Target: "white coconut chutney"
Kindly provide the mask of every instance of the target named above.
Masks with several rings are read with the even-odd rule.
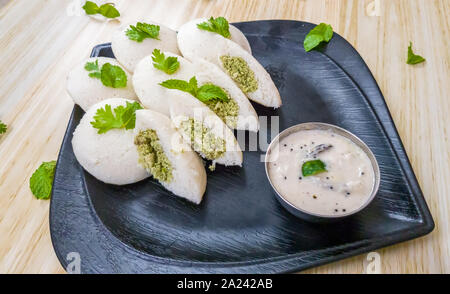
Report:
[[[337,134],[330,130],[301,130],[283,138],[271,148],[269,156],[268,173],[273,186],[282,197],[297,208],[315,214],[327,216],[334,216],[345,215],[357,210],[368,202],[374,187],[375,180],[374,173],[374,168],[368,156],[362,149],[349,139]],[[324,169],[316,170],[317,174],[305,176],[303,167],[311,167],[311,161],[324,165]]]

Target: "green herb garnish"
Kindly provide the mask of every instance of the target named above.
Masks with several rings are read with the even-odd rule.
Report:
[[[108,63],[107,63],[102,66],[101,71],[101,80],[104,85],[108,87],[117,88],[123,88],[127,86],[127,76],[124,70],[119,66],[115,66]]]
[[[208,21],[198,24],[197,25],[198,28],[204,30],[216,33],[221,35],[226,38],[230,38],[231,36],[229,29],[229,24],[227,20],[223,17],[219,17],[215,18],[211,17]]]
[[[38,199],[43,199],[45,200],[50,198],[51,194],[54,176],[56,164],[56,161],[51,161],[49,162],[43,162],[38,169],[34,172],[29,181],[29,186],[34,196]]]
[[[111,105],[107,104],[102,108],[98,109],[91,124],[94,128],[98,129],[98,134],[102,134],[112,129],[134,129],[135,125],[136,117],[135,111],[143,108],[138,102],[129,103],[131,102],[126,102],[126,106],[118,106],[112,110]]]
[[[136,26],[130,25],[130,29],[127,29],[126,34],[130,40],[141,42],[146,38],[150,38],[159,40],[158,35],[159,37],[160,26],[156,25],[138,22]]]
[[[329,42],[331,39],[333,35],[333,31],[332,26],[324,23],[320,23],[307,34],[304,40],[304,48],[306,52],[308,52],[315,48],[320,44],[323,42]]]
[[[180,65],[178,61],[177,57],[168,56],[166,59],[164,53],[161,53],[161,51],[155,48],[152,54],[152,58],[154,67],[158,69],[163,71],[169,75],[175,73],[178,69]]]
[[[102,15],[107,18],[115,18],[120,16],[120,15],[119,11],[115,8],[113,3],[107,3],[100,6],[100,7],[95,3],[91,1],[86,1],[83,7],[82,7],[85,11],[87,15],[101,14]]]
[[[217,99],[221,101],[228,102],[229,98],[226,92],[221,88],[215,85],[211,84],[205,84],[199,88],[197,81],[195,75],[188,82],[183,80],[172,79],[164,81],[159,85],[169,89],[174,89],[186,92],[197,98],[199,100],[203,102],[209,101],[215,99]]]
[[[5,124],[0,120],[0,134],[4,134],[7,130],[7,125]]]
[[[313,161],[308,161],[302,164],[302,173],[304,177],[315,175],[327,171],[326,168],[325,164],[320,160],[311,160]]]
[[[90,71],[89,76],[93,78],[101,78],[101,72],[98,64],[98,60],[94,61],[96,62],[87,62],[85,65],[85,70]]]
[[[100,79],[103,84],[108,87],[117,88],[125,88],[127,85],[127,76],[124,70],[119,66],[112,65],[109,63],[105,63],[100,70],[98,63],[98,59],[94,62],[87,62],[84,68],[91,73],[89,73],[89,77]]]
[[[414,54],[413,50],[412,49],[412,42],[410,42],[410,44],[408,48],[408,53],[407,64],[413,65],[421,63],[426,61],[426,59],[419,55]]]

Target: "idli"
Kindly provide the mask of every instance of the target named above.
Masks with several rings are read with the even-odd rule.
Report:
[[[126,77],[126,87],[115,88],[110,86],[105,86],[102,81],[100,76],[100,72],[103,66],[107,64],[120,67],[120,64],[114,58],[100,57],[87,59],[72,69],[67,78],[67,90],[76,105],[77,103],[85,112],[93,105],[107,98],[119,97],[127,99],[138,100],[132,85],[131,74],[124,70]],[[91,64],[94,68],[97,67],[97,69],[88,70],[89,68],[88,64]]]
[[[204,158],[212,161],[211,170],[217,163],[227,166],[242,166],[243,158],[241,149],[233,133],[218,116],[197,99],[186,99],[187,93],[177,91],[172,98],[174,101],[170,106],[170,118],[185,140],[190,143],[192,148]],[[177,90],[168,90],[172,92]]]
[[[178,196],[186,199],[198,205],[201,201],[206,188],[206,173],[201,159],[183,139],[177,131],[168,117],[155,111],[147,110],[138,110],[136,113],[136,125],[134,131],[135,138],[134,141],[139,154],[139,163],[157,180],[168,190]]]
[[[131,103],[135,101],[119,98],[113,98],[104,100],[90,107],[84,115],[76,129],[73,135],[72,144],[74,153],[79,163],[86,171],[99,180],[108,184],[123,185],[134,183],[144,179],[150,176],[148,172],[138,163],[139,159],[139,155],[134,144],[134,135],[133,130],[117,129],[111,129],[105,133],[99,134],[98,129],[94,128],[91,124],[98,109],[103,108],[109,104],[112,110],[119,106],[126,106],[127,102]]]
[[[278,108],[282,104],[279,92],[268,73],[264,68],[254,57],[235,42],[216,33],[200,29],[196,26],[204,20],[195,20],[182,25],[178,33],[178,45],[181,52],[184,57],[190,60],[197,58],[202,58],[220,67],[224,72],[230,76],[233,80],[247,96],[251,100],[268,107]]]
[[[241,130],[259,131],[259,123],[257,114],[250,102],[244,94],[234,82],[218,66],[203,59],[194,58],[192,62],[180,56],[167,52],[155,51],[152,56],[148,56],[144,58],[138,63],[133,76],[133,84],[137,95],[144,106],[148,108],[164,114],[169,115],[170,104],[172,100],[167,88],[160,85],[164,81],[174,79],[188,81],[195,76],[199,86],[207,84],[212,84],[221,88],[228,95],[229,101],[223,101],[215,99],[203,102],[213,111],[231,128]],[[160,56],[166,60],[170,57],[176,58],[179,65],[175,72],[167,72],[157,68],[154,59]],[[193,96],[187,96],[186,99],[198,99]]]
[[[112,49],[114,54],[117,59],[128,71],[133,72],[138,62],[143,58],[151,54],[155,48],[164,51],[180,54],[177,43],[177,33],[173,30],[160,24],[153,22],[137,22],[129,23],[117,30],[112,37]],[[144,37],[151,35],[144,33],[143,37],[139,37],[143,29],[154,33],[153,37]],[[133,35],[133,31],[136,37],[137,38],[129,37]]]

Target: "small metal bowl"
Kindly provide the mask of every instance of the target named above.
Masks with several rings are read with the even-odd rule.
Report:
[[[275,193],[276,197],[282,206],[294,215],[307,221],[314,222],[320,222],[324,223],[337,221],[359,212],[369,205],[374,198],[378,191],[380,180],[380,173],[377,161],[374,155],[367,145],[360,139],[349,131],[334,125],[316,122],[312,122],[308,123],[304,123],[293,126],[281,132],[269,145],[265,158],[265,168],[267,177]],[[375,178],[371,194],[366,203],[356,210],[340,215],[335,216],[329,215],[323,215],[312,213],[297,207],[292,204],[279,193],[274,186],[270,178],[268,169],[270,152],[271,152],[273,146],[282,139],[293,133],[305,130],[326,130],[342,136],[349,139],[363,150],[368,156],[373,168]]]

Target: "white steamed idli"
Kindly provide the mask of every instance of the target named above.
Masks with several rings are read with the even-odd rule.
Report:
[[[268,73],[264,68],[254,57],[235,42],[218,34],[197,28],[197,24],[203,20],[194,20],[182,25],[178,33],[178,46],[184,57],[190,60],[197,58],[202,58],[217,65],[226,73],[236,80],[238,74],[234,73],[230,75],[225,68],[221,60],[222,56],[241,59],[246,63],[248,68],[253,74],[257,85],[256,89],[252,89],[246,93],[248,98],[264,106],[277,108],[281,106],[281,100],[279,92]],[[239,64],[239,71],[245,71]]]
[[[199,157],[184,140],[175,128],[169,118],[162,114],[149,110],[138,110],[136,113],[136,125],[134,131],[135,137],[142,131],[153,130],[156,134],[158,139],[157,143],[161,146],[163,151],[171,166],[171,177],[170,181],[159,181],[166,189],[178,196],[186,199],[197,204],[201,202],[206,186],[207,181],[205,169],[202,161]]]
[[[91,125],[94,116],[99,108],[103,108],[107,104],[111,105],[112,109],[120,105],[125,106],[127,101],[131,103],[134,101],[120,98],[112,98],[100,102],[92,106],[84,115],[76,129],[73,135],[72,144],[74,153],[79,163],[86,171],[99,180],[108,184],[121,185],[134,183],[149,177],[149,173],[142,167],[138,164],[138,153],[134,144],[134,137],[133,130],[118,129],[114,129],[102,134],[98,134],[98,130]]]
[[[259,127],[258,115],[245,95],[233,81],[219,67],[205,60],[196,58],[191,62],[180,56],[168,52],[164,52],[166,59],[168,56],[177,57],[180,64],[178,71],[170,75],[154,67],[152,57],[148,56],[144,58],[138,63],[133,76],[133,84],[137,95],[144,106],[148,108],[164,114],[169,115],[170,104],[172,100],[169,94],[174,92],[161,86],[160,83],[166,80],[173,79],[179,79],[188,81],[195,75],[199,87],[204,84],[211,83],[220,87],[228,93],[231,99],[235,102],[238,107],[238,112],[235,119],[226,120],[227,125],[232,128],[242,130],[258,131]],[[193,95],[186,99],[196,99]],[[216,113],[220,115],[220,111],[216,110]]]
[[[160,26],[159,39],[146,38],[141,42],[130,40],[126,34],[126,32],[130,27],[130,25],[136,25],[137,22],[127,24],[117,30],[113,35],[111,44],[114,55],[121,64],[131,72],[134,72],[134,70],[139,61],[146,56],[151,54],[155,48],[164,51],[180,54],[177,43],[177,32],[163,25],[153,22],[145,21],[145,23],[156,25]]]
[[[100,70],[104,64],[109,63],[115,66],[121,66],[114,58],[100,57],[89,58],[72,69],[67,78],[67,90],[76,105],[77,103],[85,112],[93,105],[105,99],[110,98],[119,97],[127,99],[138,100],[133,88],[131,74],[124,70],[127,75],[127,86],[124,88],[115,88],[104,86],[100,79],[91,77],[89,76],[89,72],[85,68],[86,62],[95,62],[97,59]]]

